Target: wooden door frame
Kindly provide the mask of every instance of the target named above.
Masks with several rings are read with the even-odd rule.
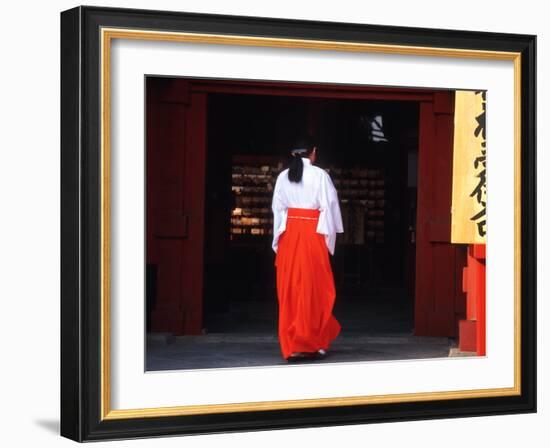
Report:
[[[419,103],[420,113],[429,109],[434,113],[446,105],[442,103],[443,93],[449,90],[417,88],[384,87],[357,85],[328,84],[293,82],[257,81],[213,79],[207,78],[178,78],[187,81],[190,93],[201,93],[208,94],[215,93],[303,97],[341,99],[392,101],[413,101]],[[452,289],[457,294],[451,297],[439,297],[439,301],[452,308],[443,317],[431,312],[434,307],[435,294],[434,287],[423,285],[415,285],[415,334],[439,336],[443,335],[455,336],[456,323],[461,316],[462,303],[461,292],[453,285]],[[423,147],[436,144],[432,137],[422,133],[419,137],[418,151],[420,168],[421,152]],[[457,261],[454,274],[455,284],[460,277],[462,271],[460,254],[454,256]],[[418,195],[426,193],[427,184],[421,186],[422,180],[418,179]],[[416,239],[422,241],[421,232],[426,231],[417,223]],[[418,245],[415,257],[415,271],[418,272]],[[423,215],[417,207],[417,222]],[[443,325],[439,322],[430,322],[435,318],[445,321]],[[423,204],[425,198],[418,197],[418,205]],[[419,115],[419,132],[423,118]],[[452,150],[449,163],[452,168]]]

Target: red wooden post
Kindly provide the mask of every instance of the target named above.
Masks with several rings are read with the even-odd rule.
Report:
[[[478,296],[476,301],[477,307],[477,323],[476,330],[477,338],[476,349],[477,355],[484,356],[486,353],[486,244],[475,244],[473,247],[474,256],[478,261],[477,275],[479,275],[477,292]]]
[[[452,167],[454,120],[454,96],[449,92],[434,93],[433,102],[422,102],[420,106],[417,216],[415,310],[415,336],[445,336],[454,337],[457,333],[457,319],[463,312],[463,296],[459,275],[464,264],[463,247],[452,244],[450,240],[451,236]]]
[[[151,317],[151,330],[170,332],[176,334],[200,334],[202,327],[203,252],[204,236],[204,193],[206,138],[206,94],[189,92],[189,81],[178,79],[162,79],[148,78],[147,83],[147,250],[147,262],[158,266],[156,301]]]
[[[467,266],[463,271],[463,289],[467,297],[466,318],[459,321],[459,351],[470,351],[482,356],[486,354],[486,334],[485,303],[486,299],[485,288],[485,244],[474,244],[468,246],[468,257]]]

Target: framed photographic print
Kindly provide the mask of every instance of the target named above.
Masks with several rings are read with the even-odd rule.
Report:
[[[61,14],[61,436],[83,441],[536,412],[536,267],[535,36],[529,35],[78,6]]]

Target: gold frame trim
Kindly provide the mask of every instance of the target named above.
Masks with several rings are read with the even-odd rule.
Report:
[[[314,40],[253,37],[233,35],[148,31],[132,29],[101,28],[101,212],[101,341],[101,392],[100,419],[105,420],[250,411],[289,409],[383,403],[508,396],[521,394],[521,326],[520,316],[521,268],[519,261],[521,257],[521,168],[521,53],[448,48],[410,46]],[[114,410],[110,407],[110,259],[110,52],[112,39],[148,40],[211,44],[328,50],[423,56],[452,57],[514,61],[514,225],[514,276],[515,280],[514,297],[514,387],[500,388],[468,390],[396,394],[293,400],[287,400],[204,405],[195,405]]]

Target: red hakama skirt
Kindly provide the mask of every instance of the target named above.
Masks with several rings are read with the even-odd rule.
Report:
[[[340,332],[341,326],[332,313],[336,294],[333,276],[324,235],[316,232],[320,210],[297,208],[288,208],[286,228],[279,238],[275,260],[276,272],[276,280],[279,310],[278,333],[282,356],[286,359],[294,352],[315,352],[320,349],[328,350],[331,342]]]

